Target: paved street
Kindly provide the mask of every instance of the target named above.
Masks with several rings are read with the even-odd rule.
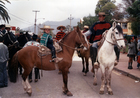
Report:
[[[107,93],[107,89],[105,89],[105,93],[104,95],[100,95],[99,92],[101,82],[101,78],[100,69],[98,72],[98,85],[96,86],[93,85],[93,74],[90,72],[86,75],[88,76],[83,76],[82,72],[82,64],[79,58],[75,56],[73,59],[74,59],[72,66],[70,69],[69,79],[68,84],[69,89],[73,94],[74,95],[70,98],[140,98],[140,82],[135,81],[135,80],[123,75],[120,73],[116,71],[113,71],[112,76],[112,88],[114,95],[108,95]],[[37,83],[33,82],[31,83],[32,89],[32,96],[30,97],[26,94],[21,83],[21,76],[19,75],[17,83],[9,83],[8,87],[4,88],[0,88],[0,98],[65,98],[69,97],[65,95],[62,93],[62,88],[63,84],[62,80],[62,76],[58,74],[58,70],[54,70],[56,71],[43,71],[43,76]],[[90,69],[91,71],[91,61],[90,63]]]

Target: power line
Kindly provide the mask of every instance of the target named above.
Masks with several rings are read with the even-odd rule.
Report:
[[[17,16],[10,13],[9,14],[18,19],[28,23],[29,24],[34,24],[21,18]]]

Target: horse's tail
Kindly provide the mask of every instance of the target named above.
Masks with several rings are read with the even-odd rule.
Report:
[[[12,82],[16,83],[18,75],[18,51],[13,57],[11,62],[11,66],[10,64],[8,72],[9,74],[10,82]]]

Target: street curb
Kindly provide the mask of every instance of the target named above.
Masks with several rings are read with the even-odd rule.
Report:
[[[124,71],[117,68],[113,68],[113,70],[120,72],[124,75],[129,77],[138,81],[140,81],[140,77],[135,76],[129,73]]]

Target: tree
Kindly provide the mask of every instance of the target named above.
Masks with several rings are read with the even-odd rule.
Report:
[[[137,0],[132,4],[133,5],[127,8],[127,12],[128,12],[130,16],[129,20],[132,22],[131,27],[131,28],[133,32],[133,34],[138,35],[140,34],[140,0]]]
[[[0,15],[2,19],[6,22],[6,20],[9,24],[10,16],[9,17],[8,12],[6,10],[7,8],[3,5],[5,5],[4,1],[5,1],[8,3],[11,3],[7,0],[3,0],[3,1],[1,0],[0,1]]]
[[[105,12],[107,14],[106,19],[106,21],[110,22],[112,19],[113,14],[114,16],[114,11],[116,8],[115,4],[113,4],[117,1],[113,0],[99,0],[96,6],[95,12],[96,16],[97,16],[99,12]]]
[[[98,17],[97,16],[93,16],[89,15],[89,16],[83,18],[83,23],[78,22],[78,25],[81,30],[83,29],[84,25],[86,25],[90,27],[97,21],[98,21]]]

